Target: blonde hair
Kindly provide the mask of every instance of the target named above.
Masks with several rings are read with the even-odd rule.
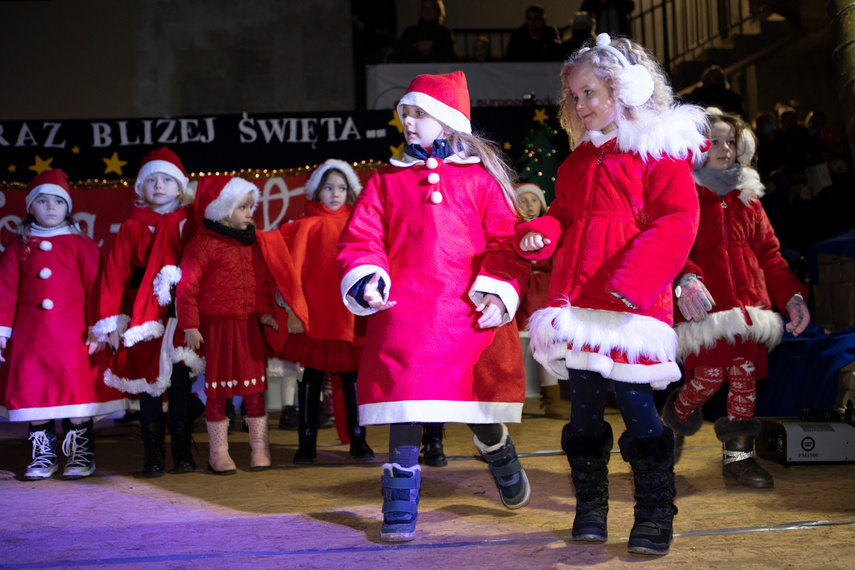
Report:
[[[724,112],[718,108],[712,107],[706,111],[710,129],[715,123],[720,122],[726,124],[734,129],[734,138],[736,142],[736,151],[737,161],[744,166],[753,168],[756,164],[757,160],[757,137],[751,128],[743,118],[735,114]],[[707,136],[710,137],[710,132],[707,132]]]
[[[625,121],[640,121],[664,113],[673,105],[673,92],[667,77],[655,56],[637,43],[626,38],[612,38],[610,45],[624,55],[631,65],[639,64],[645,67],[652,77],[654,84],[653,94],[643,105],[636,107],[625,106],[614,94],[619,87],[619,73],[625,68],[614,54],[605,49],[596,47],[578,49],[572,53],[563,66],[560,74],[562,85],[562,97],[560,103],[560,123],[569,136],[571,148],[575,148],[586,133],[586,129],[575,108],[576,101],[568,85],[569,76],[578,68],[589,66],[594,75],[603,81],[618,108],[616,116],[616,127],[620,128],[620,124]]]
[[[516,201],[516,174],[509,164],[503,152],[496,143],[487,139],[478,133],[468,134],[454,130],[444,125],[449,146],[461,157],[478,157],[486,170],[500,185],[508,203],[519,217],[523,217]]]

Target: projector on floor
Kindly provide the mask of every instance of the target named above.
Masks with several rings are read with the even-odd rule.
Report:
[[[811,409],[807,410],[801,417],[759,418],[761,425],[761,431],[755,442],[755,451],[757,456],[786,466],[797,465],[855,463],[855,426],[840,420],[837,413],[832,410],[821,410],[820,419],[814,419]],[[851,419],[848,413],[845,419]]]

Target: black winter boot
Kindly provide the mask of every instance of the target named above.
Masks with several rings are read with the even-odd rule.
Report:
[[[613,444],[613,433],[610,424],[604,422],[601,432],[594,435],[572,434],[569,423],[562,429],[561,446],[567,457],[576,494],[576,511],[572,531],[572,540],[592,542],[605,542],[608,536],[607,527],[607,520],[609,492],[608,487],[608,465]]]
[[[294,464],[313,464],[316,457],[317,438],[321,388],[323,380],[323,374],[318,377],[307,373],[298,384],[298,401],[299,415],[298,438],[298,448],[293,459]]]
[[[25,480],[39,480],[51,477],[58,469],[58,442],[55,430],[55,423],[53,419],[48,422],[36,426],[30,425],[28,429],[28,439],[33,442],[32,461],[26,469],[24,476]]]
[[[359,424],[357,391],[356,386],[356,373],[346,373],[342,375],[342,387],[343,395],[346,411],[346,416],[350,440],[350,447],[349,454],[358,460],[370,460],[374,459],[374,453],[371,447],[367,444],[365,428]]]
[[[673,519],[677,512],[677,508],[673,502],[676,495],[674,468],[674,435],[670,427],[664,427],[662,432],[655,436],[632,437],[625,431],[619,439],[619,445],[623,459],[630,463],[633,470],[635,489],[634,523],[628,542],[628,550],[633,553],[652,555],[664,555],[668,553],[673,539]]]
[[[174,473],[178,474],[183,473],[187,473],[195,471],[196,465],[193,455],[192,448],[193,443],[192,438],[192,423],[186,422],[170,423],[171,447]]]
[[[93,418],[79,424],[69,423],[71,429],[66,433],[62,446],[62,451],[68,457],[63,473],[64,478],[75,479],[87,477],[93,474],[96,468],[94,458],[94,423]]]
[[[499,442],[488,447],[480,441],[477,436],[473,434],[473,442],[488,465],[500,494],[500,499],[505,507],[512,510],[524,507],[530,501],[530,486],[526,475],[517,455],[513,441],[505,425],[501,424],[503,434]]]
[[[685,437],[693,435],[699,431],[703,423],[703,417],[700,409],[695,409],[685,423],[681,422],[677,415],[675,408],[675,403],[680,393],[680,389],[676,389],[669,394],[662,409],[661,418],[664,424],[671,428],[675,435],[675,448],[674,450],[675,462],[679,461],[681,455]]]
[[[151,423],[141,424],[141,433],[144,445],[144,463],[142,471],[143,476],[149,478],[162,477],[165,473],[164,430],[164,423],[155,422]]]
[[[731,479],[742,485],[752,488],[771,488],[774,484],[772,476],[760,466],[754,458],[754,440],[760,434],[761,424],[755,417],[747,420],[728,421],[728,417],[721,417],[714,424],[715,432],[718,439],[723,442],[723,464],[722,471],[725,478]]]
[[[422,442],[423,446],[422,451],[424,464],[431,467],[442,467],[447,465],[447,460],[442,442],[444,429],[444,423],[423,423],[423,429]]]

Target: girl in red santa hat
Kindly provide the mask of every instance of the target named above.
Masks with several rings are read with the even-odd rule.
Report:
[[[536,367],[541,391],[541,406],[546,417],[557,419],[569,419],[569,406],[562,400],[560,387],[558,381],[545,367],[533,360],[530,350],[530,338],[528,330],[529,319],[535,311],[548,305],[548,289],[552,267],[552,258],[543,260],[532,261],[531,274],[517,314],[517,322],[519,326],[524,359],[528,367],[529,362]],[[540,187],[532,183],[524,183],[516,188],[517,201],[525,222],[540,217],[548,211],[544,195]]]
[[[97,317],[97,294],[93,294],[100,258],[98,247],[92,239],[82,232],[70,214],[72,203],[65,173],[60,170],[48,170],[37,175],[30,184],[26,200],[27,216],[19,226],[19,235],[0,256],[0,363],[0,413],[12,421],[29,421],[29,439],[33,444],[32,462],[23,475],[29,480],[46,479],[58,470],[58,445],[54,419],[70,417],[61,449],[68,458],[63,474],[67,478],[87,477],[95,472],[93,418],[125,409],[127,402],[121,393],[104,385],[100,379],[109,362],[109,354],[90,331]]]
[[[297,298],[282,295],[286,304],[288,336],[281,354],[282,360],[299,363],[306,368],[298,385],[299,430],[298,434],[299,446],[293,458],[294,463],[313,464],[316,454],[320,394],[326,372],[341,374],[351,456],[361,460],[374,459],[373,450],[367,445],[365,430],[359,423],[356,386],[358,368],[364,337],[355,330],[355,316],[338,302],[339,290],[337,282],[328,278],[336,272],[337,242],[351,213],[353,204],[362,188],[361,182],[351,166],[342,160],[329,159],[313,170],[308,177],[304,187],[307,200],[303,217],[292,223],[283,225],[278,231],[263,233],[262,248],[267,259],[279,256],[284,246],[289,251],[293,261],[293,268],[289,275],[278,276],[276,262],[268,263],[276,280],[297,278],[301,286],[296,290]],[[309,313],[305,325],[290,307],[297,304],[305,305]]]
[[[151,276],[162,267],[157,260],[152,260],[154,236],[167,218],[179,211],[183,214],[182,205],[192,200],[192,192],[188,190],[188,177],[178,157],[165,146],[153,151],[143,159],[136,178],[135,189],[138,199],[128,219],[121,225],[103,271],[101,282],[100,317],[94,329],[99,340],[109,342],[116,352],[104,377],[106,384],[128,394],[139,395],[140,425],[145,450],[142,474],[147,477],[159,477],[165,473],[163,399],[168,398],[172,456],[175,473],[193,472],[196,467],[191,448],[192,400],[190,370],[175,349],[183,344],[181,332],[176,330],[173,306],[167,302],[162,306],[153,303],[156,308],[144,322],[132,318],[135,306],[152,299]],[[198,373],[200,363],[188,361]]]
[[[415,535],[420,482],[419,451],[423,422],[461,422],[469,424],[475,445],[489,466],[505,507],[515,510],[527,504],[531,490],[504,422],[520,422],[525,386],[518,332],[513,320],[530,266],[513,252],[511,240],[518,217],[514,197],[513,175],[496,146],[471,132],[469,94],[464,73],[416,76],[397,106],[406,141],[403,159],[395,159],[373,176],[355,204],[353,215],[340,239],[338,260],[343,301],[357,315],[369,315],[358,384],[360,420],[365,425],[390,423],[389,463],[383,466],[382,482],[384,497],[381,540],[410,541]]]
[[[723,445],[723,476],[751,488],[773,487],[772,477],[754,459],[754,440],[760,433],[760,421],[753,417],[756,403],[756,379],[767,377],[767,352],[780,343],[785,327],[774,306],[791,318],[785,330],[798,336],[809,324],[809,314],[805,299],[808,291],[790,271],[787,262],[780,254],[778,241],[760,202],[765,190],[757,172],[751,165],[755,156],[756,138],[740,116],[708,108],[710,148],[704,164],[694,170],[701,211],[698,235],[688,261],[677,281],[675,292],[678,308],[676,329],[679,340],[679,356],[684,362],[686,384],[669,395],[662,412],[663,421],[677,433],[676,452],[678,458],[684,437],[697,433],[703,422],[700,408],[728,379],[727,416],[715,421],[715,433]]]
[[[569,378],[572,417],[562,432],[561,444],[569,462],[576,495],[576,511],[572,531],[573,540],[600,542],[607,540],[608,484],[607,467],[613,443],[612,429],[603,416],[610,384],[626,427],[618,442],[623,459],[631,463],[635,484],[635,521],[627,543],[630,553],[666,555],[673,538],[674,496],[674,433],[658,417],[651,390],[680,379],[670,285],[683,267],[698,228],[698,203],[692,176],[692,161],[705,147],[703,109],[675,104],[669,84],[656,59],[633,41],[600,34],[594,46],[575,51],[562,68],[561,120],[574,150],[558,170],[555,199],[546,215],[520,225],[515,239],[519,253],[531,260],[554,258],[548,306],[534,313],[529,323],[533,356],[560,378]]]
[[[204,383],[206,402],[205,410],[209,440],[208,470],[220,475],[236,473],[236,467],[228,452],[228,421],[226,417],[226,401],[234,396],[242,396],[246,409],[251,451],[250,464],[252,471],[266,470],[271,466],[267,419],[263,394],[267,387],[265,372],[265,348],[260,324],[279,330],[273,315],[273,288],[271,276],[263,260],[252,218],[260,193],[253,183],[237,177],[216,175],[201,178],[197,188],[194,217],[202,220],[202,225],[184,249],[176,293],[178,325],[184,332],[186,346],[205,358]]]

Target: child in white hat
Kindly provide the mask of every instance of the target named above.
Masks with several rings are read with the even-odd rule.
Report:
[[[121,393],[104,385],[101,377],[109,362],[109,354],[91,332],[97,309],[91,295],[99,268],[99,249],[93,240],[80,230],[70,214],[72,203],[65,174],[60,170],[48,170],[33,178],[26,198],[27,216],[20,225],[19,235],[0,256],[0,363],[0,413],[12,421],[29,421],[29,439],[33,444],[32,461],[23,476],[30,481],[48,478],[58,470],[58,443],[54,420],[68,418],[62,450],[68,458],[62,474],[67,478],[87,477],[95,472],[93,418],[125,409],[126,402]]]
[[[513,252],[510,240],[517,222],[513,175],[496,146],[471,132],[469,94],[463,72],[449,74],[416,76],[397,106],[406,142],[404,155],[373,175],[357,201],[351,219],[339,241],[338,261],[343,300],[350,310],[359,315],[370,315],[360,368],[359,398],[360,420],[365,425],[390,423],[389,463],[383,466],[384,517],[380,537],[387,541],[410,541],[415,535],[420,482],[419,451],[423,422],[463,422],[473,430],[475,446],[489,465],[504,506],[518,509],[529,501],[530,488],[505,422],[520,422],[525,385],[518,331],[513,320],[530,266]]]

